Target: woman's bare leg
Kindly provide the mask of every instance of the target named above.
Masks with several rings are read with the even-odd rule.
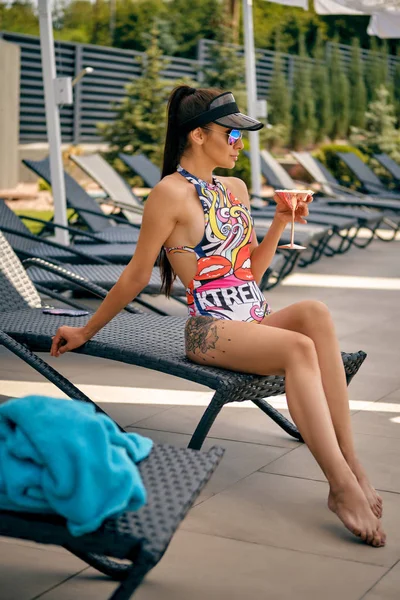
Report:
[[[317,353],[325,395],[327,400],[338,442],[344,456],[362,488],[375,515],[380,518],[382,514],[382,500],[370,483],[368,478],[358,459],[355,452],[349,407],[348,393],[344,369],[334,325],[328,309],[323,303],[315,301],[303,301],[292,305],[269,315],[262,321],[265,325],[302,333],[313,340]]]
[[[331,497],[335,503],[335,512],[348,529],[368,543],[375,546],[384,545],[386,537],[381,528],[379,521],[372,512],[364,495],[355,477],[340,450],[323,388],[316,350],[313,341],[307,336],[282,329],[237,321],[216,320],[208,317],[193,317],[188,320],[186,328],[186,347],[188,357],[196,363],[207,364],[260,375],[285,374],[287,398],[291,414],[306,443],[328,479]]]

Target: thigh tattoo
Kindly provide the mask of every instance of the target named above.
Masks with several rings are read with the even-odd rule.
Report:
[[[216,324],[214,318],[205,316],[200,316],[198,317],[190,317],[186,323],[185,332],[185,338],[186,352],[195,354],[197,350],[204,354],[206,354],[208,350],[216,348],[216,344],[219,338]]]

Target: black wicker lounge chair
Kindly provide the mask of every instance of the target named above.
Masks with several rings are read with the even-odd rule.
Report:
[[[64,175],[67,205],[74,210],[78,216],[80,221],[93,233],[105,241],[117,243],[133,243],[137,241],[138,231],[138,226],[130,223],[125,219],[115,215],[106,215],[101,209],[94,198],[91,197],[69,174],[64,171]],[[23,160],[24,164],[50,185],[51,185],[51,178],[49,158],[48,157],[40,161]],[[85,240],[80,240],[82,244]]]
[[[130,155],[123,153],[119,153],[119,157],[125,164],[129,168],[137,175],[141,177],[147,187],[152,188],[161,180],[161,170],[155,165],[143,154],[135,155]]]
[[[373,196],[384,199],[396,200],[400,201],[400,192],[393,192],[387,189],[375,174],[358,156],[351,152],[338,152],[337,155],[347,166],[354,174],[361,183],[364,192]]]
[[[395,200],[379,200],[372,196],[366,195],[340,185],[330,171],[326,168],[324,164],[307,152],[291,152],[296,159],[303,167],[321,186],[324,197],[318,200],[317,209],[323,208],[338,211],[362,211],[360,218],[364,215],[368,220],[371,231],[374,231],[375,237],[384,241],[391,241],[395,238],[400,226],[400,203]],[[393,232],[390,237],[382,235],[380,231],[381,225]],[[373,219],[378,220],[374,226]],[[353,244],[358,245],[357,239]]]
[[[393,178],[398,188],[400,185],[400,165],[396,162],[389,156],[385,153],[381,153],[379,154],[374,154],[373,157],[375,159],[388,171]]]
[[[188,446],[199,450],[219,412],[228,402],[250,400],[294,438],[301,440],[301,436],[294,425],[269,404],[264,398],[284,393],[284,378],[279,376],[255,376],[196,364],[186,359],[184,345],[184,333],[185,319],[174,317],[161,317],[157,315],[129,314],[125,312],[117,316],[77,352],[119,361],[161,371],[203,384],[216,391],[194,433]],[[34,351],[49,351],[52,337],[61,324],[82,326],[89,317],[71,317],[43,314],[41,299],[18,259],[4,237],[0,235],[0,328],[18,341],[27,345]],[[348,383],[352,379],[367,355],[363,351],[342,355]],[[57,267],[36,259],[36,265],[57,272]],[[102,295],[97,286],[94,293]]]
[[[207,453],[165,445],[156,444],[147,459],[141,462],[138,466],[148,497],[146,505],[136,512],[126,511],[119,517],[107,519],[99,529],[92,533],[77,537],[72,536],[67,529],[63,518],[53,514],[24,513],[0,510],[0,535],[18,539],[32,540],[38,543],[60,545],[96,569],[121,583],[109,600],[128,600],[150,570],[160,561],[177,529],[217,466],[224,452],[221,447],[213,447]],[[86,402],[93,402],[69,381],[28,349],[0,330],[0,344],[23,360],[73,399]],[[124,563],[115,561],[111,557],[130,561]],[[103,411],[95,405],[98,411]]]
[[[17,251],[25,252],[29,255],[43,256],[55,261],[91,264],[107,263],[127,264],[134,254],[139,231],[134,229],[135,237],[133,243],[114,243],[110,241],[104,241],[99,235],[88,232],[83,232],[74,227],[67,227],[73,242],[70,246],[66,247],[47,239],[43,236],[33,235],[21,220],[43,223],[47,231],[53,231],[58,228],[65,229],[64,227],[57,224],[29,216],[17,216],[0,197],[0,228],[13,230],[7,234],[18,233],[13,239],[12,244],[21,244],[21,248]],[[77,239],[81,240],[86,237],[90,243],[78,243]],[[22,247],[21,238],[26,240]],[[125,228],[121,228],[123,232]]]
[[[106,201],[119,208],[124,217],[130,222],[136,224],[140,224],[144,206],[141,199],[135,195],[124,179],[117,172],[99,153],[78,156],[71,154],[70,159],[74,162],[95,181],[97,182],[107,195]]]
[[[324,250],[324,254],[328,256],[345,253],[354,245],[360,248],[368,246],[374,238],[375,233],[382,221],[382,215],[370,215],[358,209],[354,210],[348,208],[341,212],[334,208],[327,206],[320,201],[314,201],[307,222],[322,225],[331,225],[334,234]],[[266,151],[261,151],[261,157],[262,173],[273,187],[279,189],[297,189],[296,183],[272,155]],[[367,230],[369,234],[366,238],[357,236],[363,230]]]

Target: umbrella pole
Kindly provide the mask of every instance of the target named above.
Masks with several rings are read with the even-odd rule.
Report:
[[[56,81],[56,71],[53,33],[51,15],[50,0],[39,0],[38,5],[40,33],[42,66],[44,89],[48,142],[49,146],[51,180],[54,205],[54,223],[67,226],[67,219],[65,189],[61,149],[61,136],[59,110],[57,102],[55,89]],[[57,230],[55,236],[55,240],[65,245],[69,244],[68,231]]]
[[[245,69],[247,93],[247,111],[249,116],[257,119],[257,100],[256,67],[254,42],[253,19],[252,8],[253,0],[242,0],[243,6],[244,39],[245,43]],[[249,132],[250,150],[251,176],[252,194],[256,197],[252,204],[256,205],[263,204],[260,198],[261,194],[261,168],[259,144],[259,131]]]

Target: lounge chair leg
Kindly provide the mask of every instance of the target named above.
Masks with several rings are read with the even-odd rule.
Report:
[[[128,600],[132,597],[133,593],[143,580],[147,573],[154,565],[144,564],[141,563],[140,558],[139,561],[132,566],[130,572],[126,578],[108,600]]]
[[[380,240],[385,242],[389,242],[394,240],[396,239],[396,235],[400,230],[400,225],[394,222],[390,219],[385,217],[383,221],[383,223],[389,226],[393,231],[393,235],[389,238],[382,237],[379,233],[375,232],[376,237]]]
[[[276,423],[287,433],[299,441],[304,442],[302,437],[296,426],[277,410],[273,407],[264,399],[260,399],[256,400],[252,400],[255,405],[259,408],[266,414]]]
[[[89,565],[105,575],[116,581],[124,581],[129,575],[130,571],[132,568],[132,564],[122,563],[114,560],[106,556],[82,551],[66,545],[65,548],[70,552]]]
[[[209,431],[217,416],[226,402],[219,391],[216,391],[210,403],[197,426],[188,445],[188,448],[200,450],[205,439]]]

